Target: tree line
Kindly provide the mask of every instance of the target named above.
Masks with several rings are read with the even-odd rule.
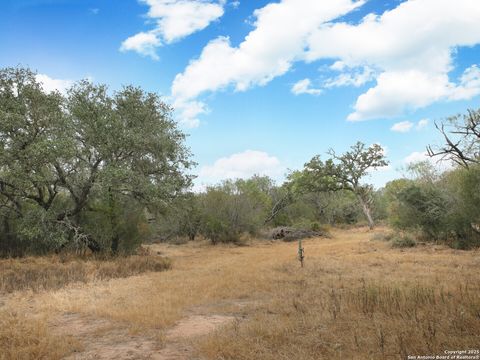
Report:
[[[193,157],[185,144],[185,136],[172,118],[172,109],[156,95],[128,85],[117,92],[109,92],[106,86],[80,80],[65,93],[44,91],[34,72],[23,68],[7,68],[0,71],[0,256],[15,256],[63,251],[91,251],[112,254],[129,253],[147,239],[161,240],[207,238],[213,243],[238,242],[246,234],[257,235],[262,229],[279,226],[318,229],[324,226],[364,223],[373,229],[376,222],[387,223],[401,233],[410,233],[419,239],[445,242],[456,247],[466,248],[478,245],[480,226],[480,176],[479,145],[480,113],[476,111],[450,118],[437,126],[446,144],[439,148],[427,147],[431,157],[448,159],[458,165],[441,174],[427,162],[410,166],[410,178],[394,180],[378,191],[364,181],[368,173],[388,164],[382,146],[358,142],[341,155],[332,149],[323,156],[316,155],[299,170],[290,172],[282,185],[265,176],[228,180],[208,187],[201,193],[191,192]]]

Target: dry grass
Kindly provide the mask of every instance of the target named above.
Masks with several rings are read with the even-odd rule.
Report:
[[[410,355],[444,354],[445,349],[473,349],[480,345],[480,293],[478,253],[459,252],[439,247],[403,250],[389,249],[385,243],[364,241],[362,234],[351,234],[352,240],[344,243],[322,244],[305,243],[309,263],[305,269],[299,270],[295,264],[285,264],[276,268],[277,278],[271,300],[253,312],[251,319],[212,336],[197,345],[199,350],[206,359],[301,359],[403,359]]]
[[[74,339],[67,337],[54,336],[48,330],[45,320],[29,318],[24,315],[5,311],[0,311],[0,360],[9,360],[42,359],[49,360],[60,359],[75,349],[80,346]]]
[[[219,246],[213,247],[203,243],[191,243],[182,246],[152,245],[152,249],[174,259],[171,271],[91,283],[41,293],[17,292],[4,299],[3,309],[33,315],[37,320],[68,312],[118,321],[136,332],[157,330],[161,332],[183,317],[189,308],[208,305],[212,313],[232,311],[226,303],[233,300],[250,304],[241,310],[246,319],[196,343],[198,355],[208,359],[399,359],[406,354],[422,354],[441,353],[445,350],[471,348],[480,343],[480,261],[478,251],[464,252],[437,246],[420,246],[409,249],[392,249],[388,243],[370,240],[372,233],[362,229],[333,231],[333,239],[312,239],[303,241],[306,252],[306,267],[300,270],[296,256],[296,243],[255,242],[247,247]],[[57,340],[52,337],[49,344],[54,348]],[[32,339],[36,336],[34,330],[28,330]]]
[[[56,289],[60,289],[71,283],[85,283],[99,279],[122,278],[150,271],[162,271],[170,268],[170,261],[164,257],[148,256],[141,256],[120,257],[107,260],[68,258],[62,256],[34,257],[19,259],[0,260],[0,294],[21,290],[31,290],[35,291]]]

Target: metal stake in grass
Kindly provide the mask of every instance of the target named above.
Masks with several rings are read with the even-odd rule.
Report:
[[[301,264],[302,269],[304,266],[304,248],[302,246],[302,241],[303,240],[299,239],[298,252],[298,258]]]

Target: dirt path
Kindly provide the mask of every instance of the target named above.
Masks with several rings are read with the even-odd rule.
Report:
[[[152,331],[148,334],[135,334],[120,323],[116,323],[109,320],[87,317],[74,313],[67,313],[54,321],[51,325],[54,333],[71,338],[78,344],[74,352],[65,359],[71,360],[90,359],[114,359],[119,360],[142,359],[165,360],[191,360],[196,358],[191,344],[195,339],[209,334],[235,321],[237,317],[232,315],[212,314],[205,314],[203,310],[202,313],[189,315],[179,321],[163,335]]]
[[[190,342],[196,338],[207,335],[222,327],[235,321],[235,317],[224,315],[212,315],[208,316],[204,315],[193,315],[183,319],[167,332],[166,339],[166,344],[164,348],[152,356],[151,359],[162,360],[187,360],[194,359],[194,356]]]

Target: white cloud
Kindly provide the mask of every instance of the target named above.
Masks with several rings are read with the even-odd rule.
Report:
[[[228,37],[220,37],[213,40],[206,45],[198,59],[192,60],[185,70],[176,76],[172,86],[172,94],[174,98],[180,98],[184,101],[196,98],[203,93],[209,91],[217,91],[233,85],[237,91],[243,91],[255,85],[265,85],[275,77],[285,74],[290,68],[293,62],[300,59],[303,55],[307,37],[321,24],[334,19],[349,12],[361,5],[364,1],[344,0],[329,1],[307,0],[283,0],[278,3],[271,3],[253,13],[256,19],[253,24],[255,28],[248,34],[238,47],[232,47]]]
[[[191,61],[184,71],[176,76],[172,86],[172,96],[186,101],[196,99],[205,92],[222,90],[232,85],[236,91],[243,91],[253,86],[261,86],[289,71],[293,63],[299,61],[312,62],[324,59],[334,59],[330,69],[341,73],[325,81],[324,87],[347,86],[362,86],[375,79],[375,84],[358,97],[354,105],[354,110],[347,118],[353,121],[392,117],[441,101],[468,99],[480,94],[480,70],[475,64],[467,69],[457,82],[448,77],[454,66],[452,59],[458,47],[480,44],[480,7],[477,0],[405,0],[395,8],[380,15],[369,14],[360,23],[352,24],[334,20],[360,7],[366,1],[342,0],[319,1],[315,0],[281,0],[254,11],[254,28],[237,47],[232,46],[228,37],[219,37],[206,45],[198,58]]]
[[[294,84],[291,90],[292,93],[296,95],[304,94],[317,95],[321,94],[322,90],[320,89],[312,88],[310,79],[306,78],[306,79],[301,80]]]
[[[231,3],[230,1],[230,6],[231,6],[235,9],[237,9],[240,5],[240,1],[232,1]]]
[[[321,27],[310,37],[307,59],[311,61],[323,58],[337,58],[340,63],[351,67],[368,65],[378,70],[377,84],[359,97],[354,107],[355,111],[349,116],[349,120],[361,120],[399,115],[405,111],[420,108],[440,100],[468,99],[480,93],[478,68],[474,67],[467,70],[458,85],[449,81],[448,74],[452,69],[452,55],[458,46],[471,46],[480,42],[479,22],[480,18],[480,8],[476,0],[460,0],[453,2],[449,0],[410,0],[402,3],[396,8],[379,16],[371,14],[365,17],[361,23],[356,25],[337,23]]]
[[[412,152],[412,153],[405,157],[403,161],[404,161],[405,164],[411,164],[413,163],[426,161],[433,162],[431,157],[428,156],[427,152]]]
[[[390,130],[404,133],[408,132],[414,128],[418,131],[425,129],[427,127],[430,120],[428,119],[422,119],[418,121],[416,125],[413,122],[409,121],[401,121],[397,123],[393,124],[393,125],[390,129]]]
[[[212,22],[221,17],[224,13],[224,8],[225,0],[211,1],[213,0],[140,0],[149,6],[147,17],[156,21],[156,28],[147,32],[141,32],[130,37],[123,42],[121,46],[122,51],[132,50],[144,55],[150,56],[154,59],[159,59],[154,50],[164,43],[171,43],[186,37],[205,28]]]
[[[421,130],[427,127],[429,123],[429,119],[422,119],[417,123],[416,128],[416,130]]]
[[[431,74],[415,70],[409,70],[405,71],[398,71],[385,72],[379,75],[376,86],[371,88],[365,93],[359,96],[354,107],[355,111],[348,116],[348,120],[355,121],[386,117],[393,117],[401,114],[408,110],[411,110],[423,107],[448,96],[448,92],[451,85],[448,80],[448,75]]]
[[[213,165],[204,166],[200,169],[198,182],[204,182],[211,183],[226,179],[244,178],[248,178],[256,174],[259,175],[267,175],[275,178],[282,175],[285,170],[278,158],[265,152],[252,150],[247,150],[241,153],[237,153],[227,157],[223,157],[215,161]]]
[[[173,105],[179,123],[183,126],[187,128],[196,128],[200,125],[200,121],[198,118],[199,115],[208,113],[208,109],[204,103],[199,101],[188,101],[184,102],[176,100]]]
[[[332,70],[338,71],[342,71],[343,70],[347,67],[349,67],[342,61],[335,61],[329,68]]]
[[[405,121],[399,122],[394,124],[391,128],[392,131],[404,133],[408,132],[414,128],[415,128],[415,130],[419,131],[427,127],[429,122],[429,119],[420,119],[415,125],[413,122],[409,121]]]
[[[167,43],[180,39],[205,28],[213,21],[222,16],[224,12],[223,7],[225,1],[214,2],[207,0],[142,0],[150,6],[148,14],[149,17],[157,20],[158,27],[156,30]]]
[[[154,33],[150,32],[140,32],[126,39],[122,44],[119,50],[123,52],[128,51],[134,51],[144,56],[149,56],[154,60],[158,60],[159,58],[155,51],[157,47],[161,44],[160,40]]]
[[[346,71],[333,78],[326,80],[324,85],[326,88],[346,86],[352,86],[357,87],[361,86],[375,78],[373,69],[367,66],[360,69],[349,71],[351,72]],[[337,61],[329,69],[343,71],[345,68],[345,64]]]
[[[403,163],[408,166],[420,162],[424,162],[426,161],[432,165],[436,169],[441,172],[451,170],[455,165],[453,162],[447,159],[443,159],[440,157],[430,157],[426,151],[422,152],[413,152],[407,156],[403,159]]]
[[[391,128],[392,131],[399,132],[403,133],[408,132],[411,130],[414,124],[412,122],[408,121],[402,121],[404,122],[399,122],[394,124]]]
[[[44,91],[49,92],[58,91],[63,94],[65,94],[68,88],[72,86],[74,82],[72,80],[64,79],[54,79],[44,74],[38,74],[36,75],[36,79],[42,86]]]
[[[466,69],[460,79],[460,85],[454,88],[450,96],[450,100],[458,100],[469,99],[475,96],[480,94],[480,70],[477,65],[473,65]]]

